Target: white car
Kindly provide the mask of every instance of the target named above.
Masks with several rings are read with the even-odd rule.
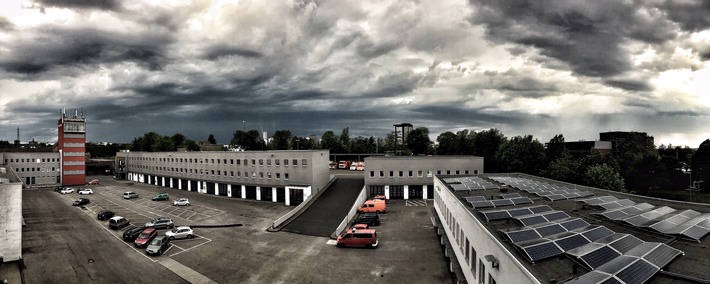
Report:
[[[165,233],[165,235],[169,237],[171,240],[174,239],[178,239],[185,238],[190,239],[194,237],[194,233],[192,229],[188,226],[181,226],[173,229]]]
[[[60,193],[61,194],[65,194],[74,193],[74,189],[72,188],[65,188],[61,190]]]
[[[173,202],[173,205],[176,206],[189,206],[190,204],[188,199],[186,198],[180,198],[180,199]]]
[[[86,189],[82,189],[77,192],[82,195],[87,194],[93,194],[93,190],[88,188],[84,188]]]

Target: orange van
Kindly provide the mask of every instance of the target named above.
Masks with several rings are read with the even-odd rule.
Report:
[[[376,248],[379,242],[378,237],[375,230],[371,229],[353,229],[355,230],[344,231],[337,239],[337,247],[359,247]]]
[[[386,207],[386,202],[383,200],[367,200],[363,205],[358,208],[358,212],[361,213],[385,213],[387,212]]]

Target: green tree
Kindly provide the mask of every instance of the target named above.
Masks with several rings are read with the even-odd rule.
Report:
[[[692,157],[691,169],[692,179],[693,182],[700,182],[700,188],[705,188],[710,187],[710,139],[707,139],[701,143],[695,153]]]
[[[213,134],[210,134],[207,140],[208,142],[212,144],[216,144],[217,143],[215,138]]]
[[[266,146],[263,140],[260,138],[258,130],[251,130],[246,132],[241,130],[237,130],[234,134],[232,139],[230,143],[232,145],[239,146],[246,150],[265,150]]]
[[[322,135],[321,142],[321,148],[324,149],[329,149],[331,153],[345,153],[345,152],[339,139],[332,131],[327,131]]]
[[[452,155],[459,154],[459,149],[457,135],[452,132],[449,131],[442,133],[438,136],[436,140],[438,144],[436,151],[436,155]]]
[[[500,169],[506,172],[520,172],[535,175],[539,175],[541,169],[546,168],[545,162],[546,160],[544,146],[530,135],[524,136],[517,136],[502,144],[498,153],[497,158]]]
[[[341,142],[342,148],[344,153],[348,153],[352,152],[350,150],[351,143],[349,135],[349,128],[347,127],[343,129],[339,138],[340,144]]]
[[[546,154],[547,158],[551,161],[555,160],[563,156],[567,152],[565,146],[565,140],[563,134],[558,134],[553,137],[548,143],[546,149]]]
[[[195,141],[191,140],[186,140],[186,145],[187,151],[200,151],[200,147],[199,146]]]
[[[624,181],[620,174],[611,167],[605,164],[596,165],[589,167],[585,173],[584,178],[585,184],[589,186],[610,190],[624,192]]]
[[[581,170],[581,163],[573,158],[572,156],[567,153],[563,153],[562,155],[551,162],[543,173],[543,176],[553,179],[573,183],[581,183],[580,168]]]
[[[478,133],[474,136],[474,155],[484,157],[484,172],[489,173],[498,172],[498,164],[496,159],[500,146],[507,140],[499,130],[492,128]]]
[[[156,140],[152,148],[155,152],[160,152],[175,151],[176,149],[175,145],[174,145],[172,140],[169,137],[163,136]]]
[[[414,155],[431,154],[431,141],[429,137],[429,130],[425,127],[419,127],[412,130],[407,137],[406,142],[406,146]]]
[[[280,150],[288,150],[289,148],[289,143],[291,142],[292,136],[291,132],[288,130],[279,130],[273,133],[273,141],[271,142],[272,146],[270,147],[271,149]]]
[[[187,139],[183,134],[177,133],[172,136],[171,137],[172,142],[175,146],[177,148],[185,147]]]
[[[375,151],[374,139],[372,137],[366,138],[368,137],[359,136],[352,139],[351,140],[351,153],[374,153]]]

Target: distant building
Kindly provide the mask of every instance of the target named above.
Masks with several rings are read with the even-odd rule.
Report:
[[[400,124],[395,124],[394,127],[394,131],[395,141],[397,145],[404,145],[409,134],[413,129],[413,125],[410,123],[402,123]]]
[[[605,132],[599,133],[601,141],[608,141],[612,142],[613,151],[615,154],[617,150],[617,146],[627,140],[634,138],[638,138],[641,140],[645,140],[648,145],[654,145],[654,136],[648,136],[646,132],[633,132],[615,131],[612,132]]]
[[[83,115],[83,110],[80,114],[75,110],[73,115],[69,116],[63,110],[58,121],[58,141],[57,146],[60,153],[61,185],[82,185],[86,183],[86,156],[85,152],[86,140],[86,119]]]
[[[564,142],[564,149],[573,156],[580,156],[585,155],[591,151],[596,151],[603,155],[610,154],[612,153],[612,142],[608,141],[574,141],[572,142]],[[546,147],[550,147],[550,143],[546,143]]]

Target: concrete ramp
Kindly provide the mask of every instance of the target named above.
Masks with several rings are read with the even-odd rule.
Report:
[[[339,177],[313,202],[302,214],[285,226],[282,230],[295,233],[318,236],[329,237],[346,216],[356,200],[364,185],[364,179],[361,177],[350,178],[346,177]]]

